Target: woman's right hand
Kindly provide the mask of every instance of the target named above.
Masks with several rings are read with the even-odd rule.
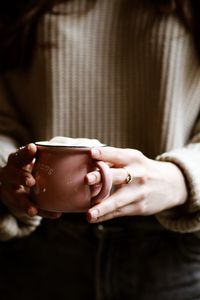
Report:
[[[0,200],[8,209],[12,214],[18,218],[22,218],[28,215],[28,216],[33,217],[38,214],[43,217],[52,218],[56,218],[60,217],[61,213],[54,213],[38,210],[30,200],[29,197],[30,188],[35,185],[35,180],[31,173],[37,149],[35,144],[32,143],[20,148],[15,152],[11,154],[8,159],[7,165],[0,170],[0,184],[1,182],[0,191]]]

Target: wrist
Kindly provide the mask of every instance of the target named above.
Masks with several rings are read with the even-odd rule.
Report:
[[[179,166],[172,162],[165,162],[169,164],[171,169],[173,173],[172,181],[174,179],[176,193],[177,195],[176,200],[177,198],[177,202],[176,205],[182,205],[187,201],[188,197],[188,191],[186,179],[183,172],[182,171]]]

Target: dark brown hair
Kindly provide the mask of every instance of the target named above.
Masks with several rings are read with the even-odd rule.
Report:
[[[0,7],[0,71],[10,70],[18,67],[23,68],[29,66],[33,55],[36,36],[36,31],[37,25],[44,13],[48,11],[51,11],[54,5],[60,2],[69,1],[67,0],[7,0],[1,2]],[[200,59],[200,0],[152,0],[152,4],[156,6],[160,14],[175,13],[179,16],[186,28],[191,32],[197,52]],[[94,0],[87,0],[93,2]]]
[[[5,1],[1,1],[5,4],[0,4],[0,71],[8,70],[19,67],[25,67],[29,65],[31,60],[34,49],[34,45],[36,36],[36,31],[37,25],[40,19],[44,13],[51,10],[54,5],[59,0],[36,0],[38,1],[30,0],[7,0]]]
[[[200,0],[154,0],[157,5],[157,6],[161,13],[168,13],[172,12],[176,13],[183,23],[186,28],[191,34],[193,38],[195,49],[196,47],[197,54],[199,58],[199,63],[200,61]]]

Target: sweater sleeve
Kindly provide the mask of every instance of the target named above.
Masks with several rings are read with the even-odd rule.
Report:
[[[185,204],[162,212],[156,215],[157,220],[165,227],[170,230],[184,233],[187,232],[195,232],[200,230],[200,115],[197,122],[195,127],[193,136],[190,141],[189,144],[182,148],[173,150],[165,153],[157,157],[157,160],[171,162],[175,164],[180,168],[183,173],[188,189],[188,198]]]
[[[11,98],[6,88],[6,83],[2,80],[0,80],[0,169],[6,165],[9,154],[16,151],[16,150],[23,141],[29,140],[29,134],[23,123],[12,102]],[[0,199],[0,240],[4,241],[9,239],[22,237],[27,235],[34,231],[39,225],[41,221],[41,217],[37,216],[33,217],[26,217],[19,220],[13,215],[4,207]]]

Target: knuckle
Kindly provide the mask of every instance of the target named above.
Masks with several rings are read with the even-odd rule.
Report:
[[[143,153],[141,151],[134,149],[127,148],[125,149],[124,150],[124,154],[131,159],[138,162],[142,162],[143,161],[145,157]]]
[[[144,215],[145,214],[147,210],[147,206],[145,201],[140,201],[138,204],[138,210],[139,214]]]
[[[145,200],[148,198],[150,192],[148,188],[145,188],[141,191],[140,196],[140,200],[144,201]]]
[[[143,185],[147,183],[148,178],[147,174],[142,174],[138,179],[138,183],[141,185]]]
[[[115,151],[115,155],[114,153],[116,160],[116,161],[121,162],[125,161],[124,160],[124,154],[122,150],[120,149],[116,149]]]
[[[143,153],[142,152],[138,150],[134,150],[135,157],[138,162],[141,163],[143,162],[145,157]]]
[[[23,192],[24,194],[24,185],[20,184],[16,186],[16,188],[15,193],[17,197],[18,195],[21,200],[22,196]]]
[[[128,158],[132,160],[136,159],[135,158],[135,151],[137,150],[127,148],[125,149],[124,150],[124,154],[123,155]]]
[[[113,217],[119,217],[121,214],[121,209],[120,208],[116,209],[113,213]]]

